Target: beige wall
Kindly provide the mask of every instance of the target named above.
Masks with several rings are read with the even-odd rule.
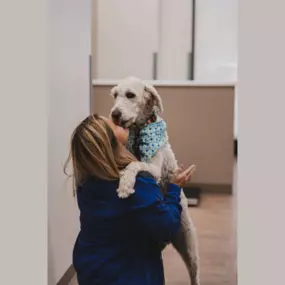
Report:
[[[173,149],[179,162],[188,165],[193,163],[197,165],[197,171],[193,179],[193,183],[204,184],[231,185],[232,183],[234,156],[233,153],[233,146],[234,134],[233,130],[234,106],[234,87],[203,87],[186,86],[182,87],[156,87],[162,98],[165,110],[163,116],[167,122],[170,141]],[[109,91],[112,86],[93,86],[93,101],[92,110],[102,115],[108,115],[112,104],[112,99],[109,95]]]

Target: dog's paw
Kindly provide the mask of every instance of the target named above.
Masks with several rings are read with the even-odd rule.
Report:
[[[123,174],[121,178],[119,183],[119,187],[117,190],[118,196],[121,198],[126,198],[130,196],[130,195],[134,193],[134,187],[135,183],[136,175],[131,171],[126,170]]]
[[[130,195],[134,193],[134,189],[126,188],[120,187],[122,188],[118,188],[117,191],[119,198],[120,198],[124,199],[129,197]]]
[[[130,182],[132,181],[129,181],[123,176],[120,181],[119,188],[118,187],[117,191],[119,198],[126,198],[130,196],[130,195],[134,193],[134,187],[133,183]]]

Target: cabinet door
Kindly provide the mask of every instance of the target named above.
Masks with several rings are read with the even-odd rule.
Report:
[[[132,75],[147,80],[153,79],[154,71],[154,55],[157,51],[158,39],[158,0],[97,0],[97,23],[96,36],[97,47],[96,52],[96,78],[101,79],[120,79],[124,77]]]
[[[195,70],[195,79],[203,81],[236,81],[237,61],[237,16],[238,0],[200,0],[196,2],[196,35]]]
[[[191,42],[192,20],[192,0],[160,0],[160,30],[158,60],[158,79],[165,80],[185,80],[189,79],[190,67]]]

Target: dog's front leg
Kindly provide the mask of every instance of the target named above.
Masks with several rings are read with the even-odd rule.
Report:
[[[117,190],[118,196],[121,198],[126,198],[130,195],[134,193],[134,184],[135,186],[136,177],[139,172],[144,171],[148,172],[158,181],[160,180],[161,176],[161,167],[158,166],[152,163],[139,162],[137,161],[138,162],[133,162],[128,165],[121,173],[121,179],[120,177],[119,187]]]

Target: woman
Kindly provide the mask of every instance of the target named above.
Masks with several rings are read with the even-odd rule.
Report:
[[[155,180],[147,173],[140,173],[136,178],[135,193],[126,199],[119,199],[116,191],[119,179],[119,171],[125,168],[128,164],[136,159],[124,146],[128,137],[127,131],[115,125],[109,119],[93,115],[86,118],[75,130],[72,136],[70,156],[67,163],[72,160],[75,191],[80,211],[80,217],[81,229],[76,241],[73,252],[73,262],[77,275],[79,285],[164,285],[164,276],[161,252],[164,244],[170,241],[180,226],[180,219],[181,207],[179,203],[181,189],[190,177],[190,168],[183,172],[180,168],[175,174],[172,181],[169,185],[168,193],[163,197]]]

